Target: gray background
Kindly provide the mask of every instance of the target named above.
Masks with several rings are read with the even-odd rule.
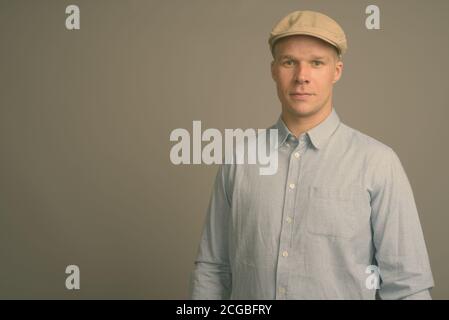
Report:
[[[289,12],[301,9],[318,10],[336,19],[346,31],[349,43],[342,79],[336,84],[334,105],[343,122],[391,146],[399,155],[413,187],[436,284],[432,294],[435,299],[449,298],[449,271],[447,193],[449,183],[447,142],[448,138],[449,1],[257,1],[253,0],[103,1],[1,1],[0,10],[0,298],[114,298],[181,299],[187,297],[187,287],[217,166],[197,165],[174,166],[168,158],[173,143],[168,140],[174,128],[185,128],[192,132],[192,120],[201,120],[204,128],[266,128],[277,120],[281,110],[268,67],[271,59],[267,43],[268,34],[276,22]],[[74,263],[81,268],[81,291],[68,291],[65,287],[65,267]],[[68,31],[65,27],[65,6],[78,4],[81,12],[81,31]],[[368,4],[377,4],[381,11],[381,30],[366,30],[365,9]]]

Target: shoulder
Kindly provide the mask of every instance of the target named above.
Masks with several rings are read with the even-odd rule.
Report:
[[[358,130],[341,123],[340,126],[341,130],[340,134],[347,145],[348,150],[352,150],[354,154],[358,154],[353,159],[358,159],[351,164],[355,167],[359,164],[364,173],[365,178],[368,185],[368,189],[374,191],[385,186],[385,183],[390,182],[399,178],[401,182],[406,180],[406,175],[400,159],[391,146]]]
[[[354,150],[368,159],[381,162],[390,161],[397,156],[395,152],[392,147],[385,143],[369,135],[347,125],[343,123],[340,123],[339,133],[345,144],[350,148]]]

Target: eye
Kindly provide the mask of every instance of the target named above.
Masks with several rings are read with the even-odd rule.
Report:
[[[316,60],[312,61],[312,63],[314,66],[318,66],[323,64],[323,62],[321,61]]]
[[[289,60],[285,60],[283,63],[284,66],[289,67],[293,66],[294,65],[294,61],[290,59]]]

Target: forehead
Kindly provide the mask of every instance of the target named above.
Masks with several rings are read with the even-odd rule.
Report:
[[[308,56],[317,55],[325,57],[331,57],[337,53],[337,49],[325,41],[318,38],[312,36],[302,35],[295,35],[293,36],[289,36],[281,39],[276,42],[273,51],[274,55],[291,55],[295,56],[297,55]]]

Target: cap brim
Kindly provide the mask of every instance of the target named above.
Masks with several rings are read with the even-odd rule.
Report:
[[[290,36],[299,35],[305,35],[312,36],[316,38],[318,38],[328,43],[337,49],[338,53],[342,55],[342,51],[340,47],[333,41],[326,37],[322,35],[317,34],[313,32],[307,31],[295,31],[293,32],[288,32],[277,35],[271,38],[270,39],[270,47],[272,52],[273,50],[274,44],[279,40],[286,37]]]

